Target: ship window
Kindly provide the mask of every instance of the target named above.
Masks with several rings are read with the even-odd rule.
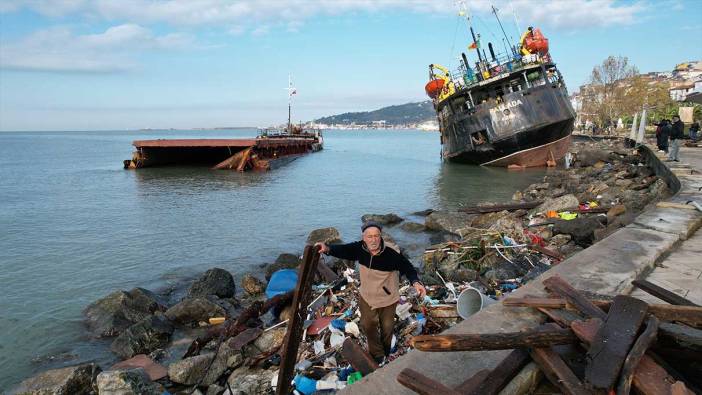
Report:
[[[487,140],[486,139],[483,133],[484,132],[476,132],[471,134],[471,139],[474,145],[480,145],[485,144]]]

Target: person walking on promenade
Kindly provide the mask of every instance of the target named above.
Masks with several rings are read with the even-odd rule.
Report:
[[[336,245],[329,245],[322,243],[315,244],[321,253],[343,259],[359,262],[360,272],[360,293],[359,302],[361,317],[360,321],[361,327],[368,340],[369,353],[379,364],[391,353],[391,345],[394,329],[394,318],[397,304],[399,300],[399,289],[400,273],[408,279],[419,295],[420,300],[426,293],[425,288],[418,278],[417,272],[411,263],[402,255],[393,249],[386,246],[381,236],[382,226],[375,222],[369,221],[362,225],[362,240],[346,244]]]
[[[683,132],[684,128],[684,124],[676,114],[673,118],[672,130],[670,136],[671,143],[670,144],[669,161],[679,162],[679,150],[681,141],[684,136]]]
[[[699,123],[696,119],[690,127],[689,132],[690,137],[693,143],[697,143],[697,135],[699,131],[700,127]]]
[[[663,119],[660,123],[661,127],[659,139],[659,151],[663,152],[668,153],[669,136],[671,135],[672,127],[669,120]]]

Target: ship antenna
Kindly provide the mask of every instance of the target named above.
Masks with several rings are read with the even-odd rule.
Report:
[[[478,46],[478,42],[472,26],[470,12],[464,0],[457,1],[457,5],[459,9],[459,15],[465,15],[468,26],[474,43]],[[483,61],[480,51],[479,46],[476,50],[481,65]]]
[[[497,11],[499,10],[491,4],[492,10],[495,16],[502,31],[506,41],[509,42],[509,40],[504,29],[502,25],[499,17]]]
[[[296,92],[295,88],[293,88],[292,83],[291,76],[289,73],[289,80],[288,89],[287,87],[289,97],[288,108],[288,123],[287,130],[288,128],[288,133],[292,133],[291,114],[291,107],[292,97]]]

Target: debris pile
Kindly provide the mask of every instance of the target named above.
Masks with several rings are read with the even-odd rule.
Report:
[[[702,308],[671,292],[645,281],[634,281],[635,285],[671,304],[650,304],[630,296],[618,295],[613,298],[592,300],[557,275],[542,282],[553,295],[547,298],[507,298],[502,302],[507,306],[532,307],[546,315],[551,321],[539,327],[512,333],[444,335],[414,337],[411,342],[419,351],[440,352],[497,350],[513,350],[494,370],[482,370],[455,388],[450,388],[412,369],[404,369],[397,378],[398,382],[420,394],[456,393],[496,394],[508,388],[510,393],[548,393],[583,394],[606,393],[628,394],[634,389],[636,393],[651,394],[699,394],[702,383],[702,367],[699,356],[702,349]]]

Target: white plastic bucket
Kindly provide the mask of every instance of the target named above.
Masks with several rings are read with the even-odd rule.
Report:
[[[483,294],[474,288],[467,288],[462,291],[457,300],[457,311],[460,317],[466,319],[487,306],[496,302],[496,301]]]

